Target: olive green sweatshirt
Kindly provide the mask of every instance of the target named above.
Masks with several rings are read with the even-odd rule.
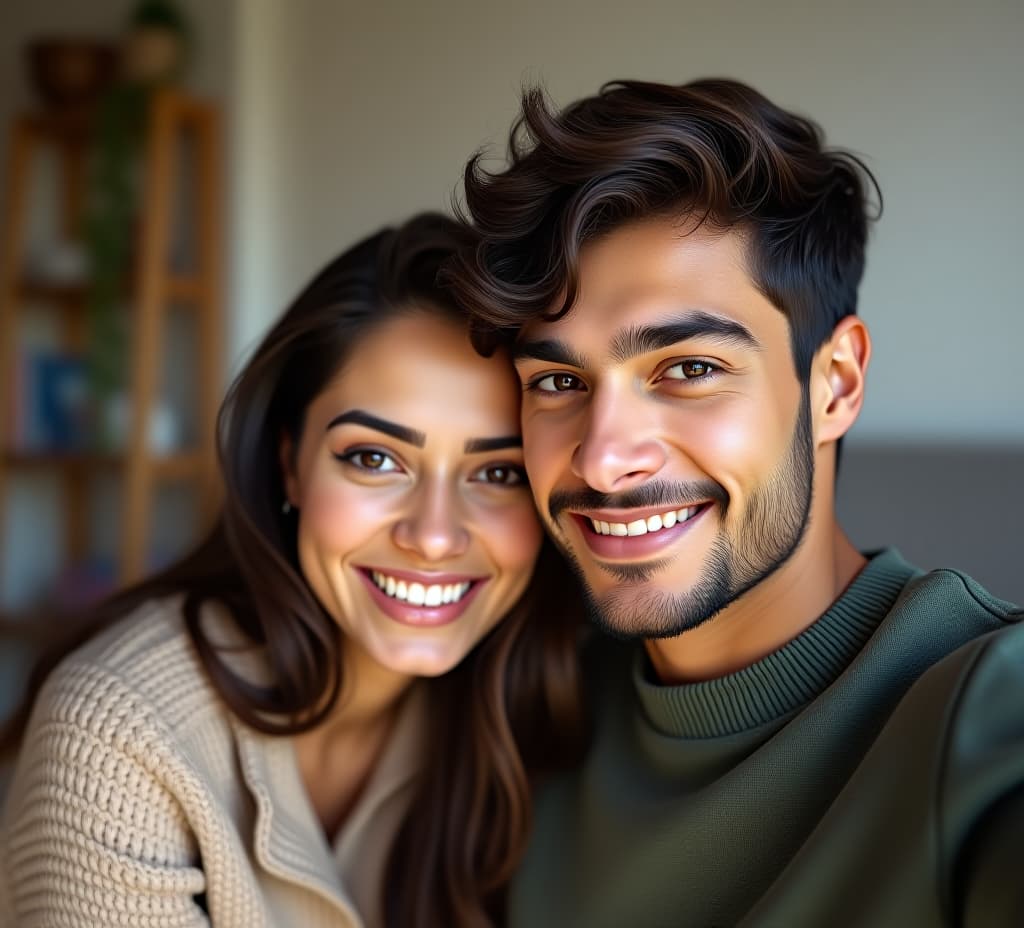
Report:
[[[826,614],[783,648],[735,674],[683,687],[656,684],[641,647],[603,639],[594,642],[587,662],[595,700],[594,743],[582,768],[546,786],[538,797],[534,835],[510,894],[510,923],[517,928],[700,928],[742,926],[781,928],[1024,927],[1024,611],[991,597],[971,579],[946,569],[922,575],[892,550],[877,554]]]

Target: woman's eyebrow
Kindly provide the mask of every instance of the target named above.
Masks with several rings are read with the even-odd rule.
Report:
[[[464,453],[474,453],[501,450],[508,448],[522,448],[522,438],[518,435],[496,437],[469,439],[465,442]]]
[[[425,433],[400,424],[373,415],[363,410],[355,409],[335,416],[328,424],[325,430],[330,430],[336,426],[346,423],[358,424],[381,432],[406,443],[421,448],[425,445],[426,439]]]

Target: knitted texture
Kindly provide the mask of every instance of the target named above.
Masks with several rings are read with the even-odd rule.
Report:
[[[364,924],[343,887],[337,864],[308,803],[288,738],[269,738],[243,726],[218,698],[201,667],[182,624],[178,600],[146,606],[66,659],[47,681],[37,700],[0,821],[0,925],[22,928],[67,928],[127,926],[134,928],[256,928],[272,926],[359,928]]]

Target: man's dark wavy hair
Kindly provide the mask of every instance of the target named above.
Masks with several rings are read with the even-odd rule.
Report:
[[[540,87],[523,91],[522,111],[510,135],[508,167],[496,173],[485,170],[480,152],[467,163],[464,177],[466,210],[480,237],[453,260],[447,276],[455,295],[476,317],[476,344],[483,350],[512,337],[529,320],[559,318],[571,309],[578,295],[580,251],[589,242],[632,221],[668,215],[694,221],[707,230],[741,232],[747,240],[748,270],[755,284],[789,320],[796,373],[805,383],[814,353],[828,339],[839,319],[856,312],[858,286],[863,274],[868,223],[881,213],[881,197],[876,180],[861,160],[850,152],[825,148],[821,129],[812,121],[782,109],[749,86],[729,79],[703,79],[679,86],[637,81],[616,81],[560,112],[553,111]],[[877,195],[877,210],[869,214],[869,189]]]

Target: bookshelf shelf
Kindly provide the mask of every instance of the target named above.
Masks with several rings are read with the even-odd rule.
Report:
[[[12,471],[44,469],[82,471],[102,471],[123,468],[130,462],[127,453],[47,451],[10,451],[3,454],[4,465]],[[185,479],[200,476],[205,463],[203,454],[199,452],[179,452],[171,454],[151,457],[148,464],[155,476],[165,479]]]
[[[15,292],[16,299],[23,302],[49,303],[77,308],[81,307],[89,296],[88,284],[59,284],[30,280],[20,282],[16,287]],[[167,297],[171,302],[178,303],[187,308],[195,306],[201,300],[204,284],[200,277],[189,275],[174,275],[168,277],[165,283]],[[124,289],[126,296],[132,293],[132,284],[126,280]]]

